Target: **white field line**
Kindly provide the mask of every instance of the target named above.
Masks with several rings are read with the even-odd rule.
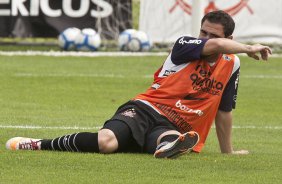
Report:
[[[74,126],[72,127],[68,126],[70,127],[60,126],[41,126],[25,125],[0,125],[0,128],[5,129],[43,129],[60,130],[94,130],[92,129],[96,130],[102,128],[101,126],[85,127]]]
[[[62,57],[68,56],[81,57],[81,56],[88,57],[99,57],[104,56],[102,57],[110,56],[108,57],[117,56],[166,56],[170,53],[168,52],[123,52],[119,51],[115,52],[86,52],[68,51],[0,51],[0,55],[7,56],[43,56]],[[274,54],[269,57],[282,57],[282,54]],[[239,54],[237,55],[242,55],[244,56],[246,54]]]
[[[26,73],[17,73],[12,76],[19,77],[91,77],[96,78],[100,77],[107,78],[124,78],[127,77],[123,75],[107,74],[91,74],[71,73],[48,73],[42,74]]]
[[[27,73],[16,73],[12,75],[16,77],[82,77],[99,78],[127,78],[129,77],[124,75],[118,74],[119,75],[113,74],[91,74],[73,73],[47,73],[43,74]],[[141,76],[139,77],[142,78],[153,78],[153,74],[151,74]],[[139,78],[138,76],[134,76],[137,78]]]
[[[282,128],[282,126],[234,126],[231,128],[236,129],[266,129],[277,130],[281,130]]]
[[[96,78],[100,77],[107,78],[126,78],[129,77],[124,75],[118,74],[119,75],[113,74],[92,74],[74,73],[44,73],[40,74],[30,73],[16,73],[12,76],[19,77],[91,77]],[[259,79],[282,79],[282,75],[241,75],[240,78]],[[140,76],[140,78],[153,78],[153,74],[151,74]],[[135,77],[138,78],[138,76]]]
[[[0,125],[0,129],[43,129],[60,130],[97,130],[101,128],[101,126],[86,127],[72,126],[74,127],[56,126],[42,126],[24,125]],[[278,130],[282,130],[282,126],[253,126],[249,125],[251,126],[233,126],[233,129],[263,129]],[[214,128],[213,126],[212,128]]]
[[[7,56],[43,56],[62,57],[68,56],[81,57],[103,57],[110,56],[108,57],[117,56],[167,56],[168,54],[168,52],[84,52],[68,51],[70,52],[64,51],[0,51],[0,55]]]
[[[258,79],[282,79],[282,75],[243,75],[239,77],[241,78],[245,78]]]

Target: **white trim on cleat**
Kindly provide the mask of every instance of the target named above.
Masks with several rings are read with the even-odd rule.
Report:
[[[197,132],[191,131],[180,135],[179,136],[176,140],[158,148],[154,154],[155,158],[175,158],[185,153],[191,152],[194,146],[198,143],[200,138]]]
[[[40,146],[41,144],[40,140],[42,139],[37,139],[21,137],[16,137],[9,139],[6,143],[6,148],[10,150],[40,150]]]

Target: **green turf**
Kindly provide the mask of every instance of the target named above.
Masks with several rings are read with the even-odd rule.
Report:
[[[281,58],[273,58],[267,63],[258,63],[243,57],[241,61],[241,75],[237,107],[234,113],[234,125],[240,128],[233,129],[233,141],[235,149],[246,149],[250,151],[250,155],[241,156],[220,154],[214,128],[212,129],[207,141],[206,145],[201,154],[187,154],[175,160],[168,160],[154,159],[151,155],[143,154],[114,154],[110,155],[69,153],[38,151],[39,152],[25,151],[12,152],[5,149],[6,140],[15,136],[25,136],[43,138],[49,138],[84,130],[32,129],[0,128],[0,183],[141,183],[253,183],[257,184],[270,183],[281,183],[282,159],[282,128],[282,95],[282,65]],[[93,131],[97,131],[97,126],[101,126],[105,120],[111,116],[119,105],[146,89],[152,81],[153,72],[161,65],[165,57],[96,57],[92,58],[80,57],[70,57],[16,56],[12,57],[0,56],[0,83],[1,87],[0,98],[0,126],[7,126],[24,125],[50,127],[93,127]],[[245,128],[252,125],[254,128]]]

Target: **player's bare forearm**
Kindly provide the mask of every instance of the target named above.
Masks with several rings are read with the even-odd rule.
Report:
[[[230,39],[222,38],[218,38],[214,39],[209,39],[206,43],[203,49],[202,54],[203,55],[223,54],[231,54],[246,53],[248,56],[253,58],[257,60],[261,59],[266,60],[268,59],[268,55],[273,53],[272,52],[270,48],[270,47],[259,44],[249,45],[244,44],[234,41]],[[260,54],[260,58],[259,56],[258,54]]]
[[[233,152],[232,144],[231,140],[232,124],[232,112],[226,112],[218,110],[215,120],[216,130],[217,135],[220,147],[222,153],[227,153],[229,154]]]
[[[249,154],[249,151],[247,150],[238,150],[234,151],[232,145],[232,141],[231,137],[232,131],[232,112],[226,112],[218,110],[215,120],[216,128],[217,135],[221,151],[221,153],[232,154],[238,154],[242,155]]]

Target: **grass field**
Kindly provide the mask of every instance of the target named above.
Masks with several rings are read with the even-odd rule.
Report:
[[[253,183],[257,184],[272,183],[282,183],[282,65],[281,58],[271,58],[268,63],[260,63],[252,61],[245,57],[241,57],[241,74],[237,106],[234,112],[234,120],[233,141],[235,149],[247,149],[252,154],[241,156],[220,154],[214,128],[212,128],[205,147],[201,154],[187,154],[175,160],[154,159],[152,155],[142,154],[114,154],[110,155],[70,153],[38,151],[21,151],[13,152],[5,149],[5,143],[9,138],[17,136],[25,136],[39,138],[50,138],[80,131],[96,131],[99,126],[114,113],[118,106],[146,89],[151,84],[153,73],[161,64],[165,56],[138,57],[62,57],[30,56],[0,56],[0,83],[1,87],[0,98],[0,183],[125,183],[217,183]]]

